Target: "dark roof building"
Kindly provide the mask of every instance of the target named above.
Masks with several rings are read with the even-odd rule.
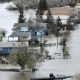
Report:
[[[18,37],[19,42],[20,40],[24,40],[23,39],[20,38],[27,38],[25,40],[27,40],[31,37],[31,33],[27,24],[28,23],[17,23],[14,25],[13,32],[9,37]]]
[[[28,38],[31,34],[31,32],[25,32],[15,31],[17,32],[13,32],[9,37],[17,37],[24,38]]]

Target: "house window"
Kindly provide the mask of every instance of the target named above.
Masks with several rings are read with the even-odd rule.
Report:
[[[24,32],[28,31],[28,27],[21,27],[21,31]]]
[[[37,36],[41,36],[44,35],[44,32],[38,31],[37,32]]]
[[[41,36],[41,32],[38,32],[37,30],[37,36]]]
[[[1,49],[0,47],[0,51],[3,51],[2,47]]]

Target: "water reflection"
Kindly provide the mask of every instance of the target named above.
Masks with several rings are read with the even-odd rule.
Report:
[[[11,80],[12,78],[15,73],[9,72],[0,72],[0,80]]]
[[[10,80],[27,80],[25,79],[29,80],[30,76],[29,77],[29,73],[19,72],[21,73],[16,73],[12,76]]]
[[[31,78],[32,76],[33,78],[34,73],[31,73],[27,72],[29,73],[25,72],[0,72],[0,80],[30,80]]]

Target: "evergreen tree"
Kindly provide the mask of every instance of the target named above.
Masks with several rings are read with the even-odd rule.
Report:
[[[21,6],[17,6],[19,13],[20,14],[18,20],[19,23],[24,23],[25,21],[23,13],[24,13],[23,8]]]
[[[10,2],[10,0],[0,0],[0,2]]]
[[[54,33],[56,30],[56,24],[54,22],[53,16],[51,14],[50,9],[48,9],[47,20],[47,27],[49,31],[49,32]]]
[[[76,3],[76,1],[75,0],[71,0],[70,5],[69,3],[70,7],[75,7]]]
[[[48,9],[48,6],[46,0],[40,0],[37,12],[38,13],[41,15],[43,15],[44,11]]]

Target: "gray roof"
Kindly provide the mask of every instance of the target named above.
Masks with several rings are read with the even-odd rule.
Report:
[[[13,30],[19,31],[21,27],[28,27],[28,23],[15,23],[12,29]]]
[[[21,38],[26,37],[27,37],[31,36],[31,32],[27,32],[18,31],[14,32],[8,37],[23,37]]]
[[[0,42],[0,48],[4,48],[11,47],[22,47],[22,42]],[[24,46],[28,46],[28,42],[23,42]]]
[[[46,27],[47,23],[38,23],[38,26]]]
[[[23,26],[28,26],[28,24],[26,23],[15,23],[14,26],[22,27]]]
[[[31,29],[42,30],[47,30],[47,23],[38,23],[35,27],[31,27]]]
[[[47,30],[47,24],[45,23],[38,23],[38,26],[37,24],[36,30],[44,30],[42,31]]]
[[[28,27],[28,24],[26,23],[19,23],[19,27]]]

